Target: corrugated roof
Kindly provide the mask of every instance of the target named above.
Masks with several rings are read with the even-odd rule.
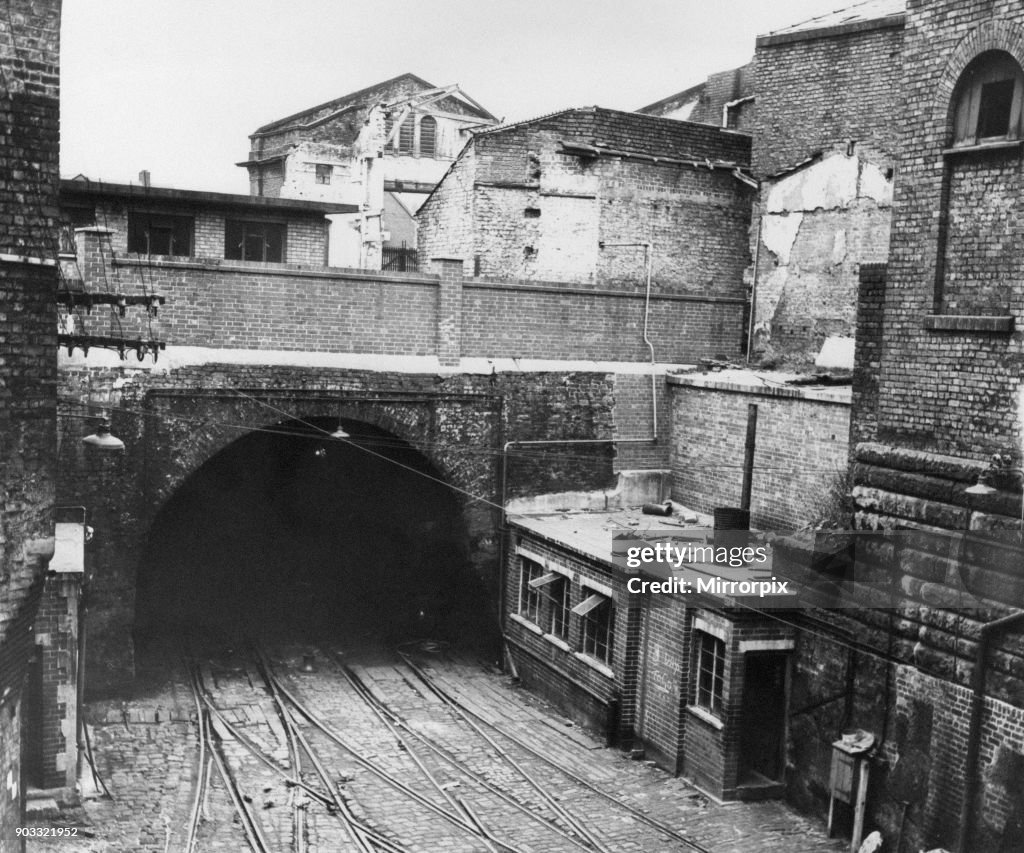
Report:
[[[767,36],[774,36],[825,29],[878,20],[904,14],[906,7],[906,0],[863,0],[863,1],[823,15],[808,19],[790,26],[769,32]]]

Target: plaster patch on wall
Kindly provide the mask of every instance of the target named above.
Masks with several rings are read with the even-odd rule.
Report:
[[[832,265],[840,265],[845,261],[847,253],[847,234],[845,230],[837,230],[834,235],[833,241],[832,260]]]
[[[860,160],[855,157],[848,157],[842,154],[835,154],[783,178],[773,185],[767,195],[767,212],[772,213],[781,213],[789,211],[812,211],[820,209],[847,208],[857,197]]]
[[[762,230],[761,237],[763,246],[775,255],[779,264],[785,265],[789,263],[791,251],[800,229],[803,219],[803,213],[793,212],[786,215],[768,215],[763,218],[761,226]]]
[[[893,183],[878,166],[868,162],[862,162],[858,196],[873,199],[879,206],[888,207],[892,205]]]

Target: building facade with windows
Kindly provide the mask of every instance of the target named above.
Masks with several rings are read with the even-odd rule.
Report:
[[[612,511],[566,511],[553,514],[510,515],[503,585],[503,633],[512,670],[524,684],[552,701],[567,717],[642,757],[650,758],[669,771],[687,776],[701,789],[719,799],[756,799],[783,794],[787,736],[787,700],[796,640],[795,629],[724,596],[654,592],[638,583],[652,578],[629,569],[612,557],[614,535],[625,531],[640,537],[683,526],[686,538],[704,542],[712,536],[709,528],[642,514],[637,508]]]
[[[77,228],[106,232],[109,251],[121,257],[250,261],[320,267],[326,264],[329,243],[327,214],[352,212],[351,205],[281,199],[257,199],[240,195],[112,184],[77,179],[61,181],[62,247],[70,251]]]
[[[416,244],[414,213],[476,129],[494,124],[497,119],[455,85],[438,87],[412,74],[405,74],[266,124],[250,135],[250,158],[237,164],[247,169],[252,196],[301,199],[356,205],[356,214],[336,217],[332,235],[331,265],[414,272]]]

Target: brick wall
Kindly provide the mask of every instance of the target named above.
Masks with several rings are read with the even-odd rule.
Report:
[[[513,535],[505,555],[505,615],[503,624],[509,650],[525,684],[550,700],[568,716],[603,737],[614,736],[613,727],[627,725],[619,716],[618,705],[625,670],[630,598],[619,583],[614,582],[610,570],[604,570],[590,561],[575,556],[529,532],[517,528],[512,520]],[[540,627],[508,616],[519,611],[522,558],[516,552],[517,548],[573,572],[571,606],[577,605],[591,593],[579,584],[581,577],[612,587],[614,592],[614,648],[609,675],[588,664],[577,653],[582,647],[581,619],[570,615],[570,634],[565,644],[557,644],[544,635]]]
[[[747,163],[749,138],[705,126],[593,108],[566,112],[476,136],[418,214],[421,256],[439,250],[449,257],[462,257],[478,274],[502,278],[551,279],[579,284],[644,286],[647,260],[641,246],[623,247],[609,244],[653,242],[652,275],[656,293],[681,293],[744,297],[742,278],[751,192],[727,170],[657,162],[656,157]],[[639,156],[586,158],[561,152],[561,141],[585,140]]]
[[[122,319],[103,306],[89,314],[82,305],[74,310],[76,328],[98,334],[151,337],[150,331],[171,345],[408,355],[436,355],[447,363],[459,356],[648,361],[651,353],[642,339],[645,298],[642,292],[621,288],[610,291],[571,289],[560,283],[461,279],[455,266],[443,284],[438,274],[400,273],[379,274],[323,268],[313,270],[286,265],[162,258],[151,260],[119,256],[112,261],[107,238],[89,230],[79,232],[80,268],[91,290],[115,289],[129,294],[159,293],[167,299],[155,319],[134,308]],[[688,363],[702,357],[736,357],[742,340],[742,298],[658,294],[651,298],[649,332],[659,362]]]
[[[658,442],[631,442],[617,445],[616,470],[667,469],[670,464],[670,420],[669,397],[664,377],[659,375],[652,386],[651,376],[640,374],[616,374],[614,381],[615,406],[613,411],[616,437],[632,439],[654,436],[652,400],[653,395],[657,412],[658,426],[657,432]]]
[[[117,201],[101,200],[95,203],[95,224],[112,232],[102,246],[105,259],[109,264],[111,252],[122,258],[128,257],[128,227],[129,215],[134,212],[152,212],[192,217],[194,221],[192,256],[203,260],[225,259],[225,222],[229,219],[246,221],[286,223],[285,257],[288,263],[307,266],[322,267],[327,258],[328,221],[320,215],[302,217],[296,216],[268,214],[261,211],[220,211],[191,207],[186,204],[147,203],[141,189],[138,200],[127,203]],[[83,243],[83,235],[78,235],[77,243]],[[83,246],[79,245],[79,253],[83,252]]]
[[[877,152],[895,152],[899,131],[898,115],[901,98],[899,59],[904,37],[902,20],[872,28],[834,28],[823,35],[810,32],[762,36],[756,41],[757,111],[752,152],[752,168],[757,176],[769,175],[792,167],[819,150],[830,150],[850,139]]]
[[[56,193],[58,177],[59,116],[58,64],[60,5],[59,1],[13,0],[0,20],[0,106],[5,132],[0,141],[4,178],[0,188],[0,435],[5,436],[0,451],[0,669],[5,686],[13,689],[1,701],[0,715],[0,849],[22,849],[14,829],[22,823],[20,747],[22,685],[31,647],[26,629],[32,614],[24,612],[30,592],[47,561],[46,542],[52,543],[53,527],[50,511],[54,501],[56,294]]]
[[[800,364],[812,362],[827,336],[854,337],[859,265],[884,262],[888,255],[893,173],[900,111],[899,62],[903,33],[902,22],[871,22],[814,31],[760,37],[757,49],[757,112],[752,153],[753,169],[762,182],[751,251],[756,251],[756,296],[754,352],[759,356]]]
[[[849,432],[849,402],[842,393],[817,395],[792,389],[754,388],[742,381],[717,381],[713,375],[705,379],[689,379],[685,375],[670,377],[673,499],[705,513],[719,507],[740,505],[749,405],[757,405],[757,427],[752,485],[751,524],[768,529],[794,529],[815,519],[827,502],[844,494]]]
[[[858,442],[875,440],[876,435],[878,397],[879,393],[878,375],[884,343],[883,334],[884,307],[886,290],[887,268],[884,264],[865,264],[860,266],[857,309],[855,354],[852,387],[852,409],[850,447],[855,447]]]
[[[944,157],[943,150],[952,144],[951,107],[956,82],[970,61],[986,50],[1003,50],[1024,62],[1020,41],[1024,18],[1017,4],[1006,2],[928,3],[911,8],[900,87],[909,101],[920,105],[901,124],[901,156],[885,312],[886,338],[879,374],[878,439],[906,446],[982,459],[994,452],[1008,452],[1019,458],[1022,427],[1018,414],[1021,358],[1020,333],[991,332],[978,325],[943,331],[927,327],[926,317],[936,311],[941,315],[967,313],[1019,317],[1024,307],[1015,281],[1019,236],[1006,200],[1018,192],[1020,158],[1013,152]]]
[[[50,574],[47,579],[45,592],[35,624],[36,640],[41,657],[42,683],[40,734],[42,753],[42,768],[41,788],[72,788],[76,784],[78,749],[76,738],[77,728],[78,609],[79,579],[77,575],[63,575]]]

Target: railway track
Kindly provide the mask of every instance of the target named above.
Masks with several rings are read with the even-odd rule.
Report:
[[[296,646],[265,650],[256,645],[240,643],[212,654],[186,653],[188,681],[196,711],[196,778],[186,834],[185,853],[246,849],[261,853],[327,851],[334,853],[402,853],[406,851],[487,851],[491,853],[546,853],[563,850],[614,853],[657,849],[711,853],[708,848],[574,771],[555,755],[545,754],[478,708],[461,700],[443,670],[436,673],[414,654],[352,656],[342,648],[319,648],[317,677],[308,679],[299,670]]]

